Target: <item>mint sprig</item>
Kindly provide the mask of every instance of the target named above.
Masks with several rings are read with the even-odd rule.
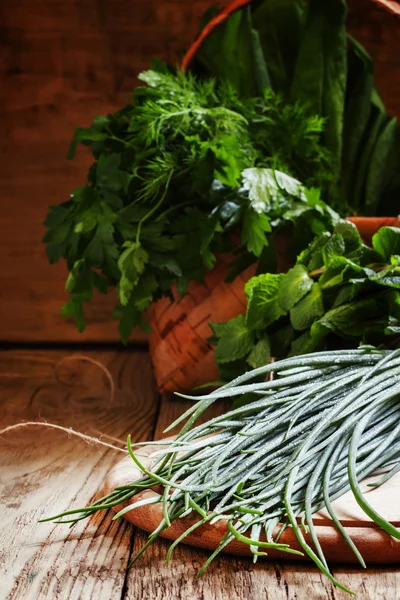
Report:
[[[247,310],[245,318],[231,320],[224,324],[211,324],[214,334],[215,358],[222,375],[229,371],[230,376],[237,376],[251,367],[260,366],[257,358],[263,348],[265,358],[271,355],[279,358],[339,347],[356,347],[361,343],[392,347],[400,334],[400,228],[384,227],[374,235],[372,248],[366,247],[353,223],[342,221],[337,224],[332,233],[326,232],[318,237],[299,255],[296,265],[285,274],[259,274],[246,284]],[[230,348],[230,340],[236,339],[239,334],[246,342],[240,357],[243,361],[238,364],[236,347]]]

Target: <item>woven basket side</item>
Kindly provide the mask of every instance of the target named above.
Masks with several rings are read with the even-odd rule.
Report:
[[[162,299],[153,305],[148,315],[154,332],[148,338],[155,376],[160,392],[186,391],[206,382],[216,380],[218,374],[214,361],[212,346],[207,341],[212,334],[209,321],[222,322],[245,312],[246,306],[244,291],[245,282],[255,273],[255,264],[243,272],[231,283],[224,283],[228,270],[227,265],[220,262],[215,270],[211,271],[207,276],[204,284],[193,283],[189,286],[188,293],[180,302],[172,302],[168,299]]]

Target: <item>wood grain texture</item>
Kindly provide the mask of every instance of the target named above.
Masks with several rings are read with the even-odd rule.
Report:
[[[118,598],[122,597],[127,566],[131,552],[133,529],[122,521],[112,522],[110,513],[102,513],[89,520],[82,521],[70,531],[67,526],[36,522],[40,519],[70,508],[84,505],[100,496],[105,474],[120,456],[118,452],[93,445],[62,432],[34,427],[5,434],[0,440],[0,600],[78,600]],[[41,419],[91,435],[103,434],[104,441],[110,441],[107,435],[124,441],[130,431],[136,440],[151,439],[157,407],[157,397],[154,391],[147,354],[129,353],[93,352],[89,355],[109,368],[118,390],[111,406],[109,383],[97,366],[81,360],[58,362],[66,355],[60,352],[30,353],[0,353],[1,388],[0,393],[1,416],[0,428],[24,420]]]
[[[349,600],[349,595],[335,588],[317,569],[307,564],[296,564],[264,561],[254,565],[250,559],[244,559],[228,556],[219,557],[209,567],[202,578],[197,578],[197,572],[208,556],[206,552],[182,546],[177,548],[169,566],[165,566],[165,558],[170,543],[160,539],[153,547],[151,551],[144,555],[131,571],[127,580],[126,599],[149,598],[153,600],[232,600]],[[335,567],[332,573],[355,592],[357,600],[398,600],[400,593],[400,572],[393,568],[368,569],[363,571],[349,567]],[[138,531],[135,537],[134,552],[138,551],[146,541],[145,535]]]
[[[0,340],[54,341],[59,340],[119,340],[116,324],[110,320],[114,298],[96,297],[88,308],[88,329],[82,336],[58,315],[65,298],[64,285],[66,271],[63,265],[48,266],[41,241],[43,230],[42,224],[48,205],[64,201],[72,190],[83,183],[90,158],[83,148],[72,163],[64,159],[75,126],[88,124],[93,116],[117,109],[135,85],[137,72],[148,66],[152,55],[175,63],[181,49],[186,48],[197,32],[201,14],[212,4],[225,3],[207,0],[52,0],[3,0],[0,4],[0,32],[2,41],[0,53],[0,136],[0,196],[2,201],[0,215],[0,251],[1,255],[0,288]],[[400,115],[400,27],[397,19],[368,0],[352,0],[349,21],[351,32],[363,42],[376,60],[377,79],[390,111]],[[144,339],[142,332],[135,332],[135,339]]]
[[[129,558],[145,544],[146,536],[122,521],[112,523],[109,513],[82,522],[71,531],[62,525],[38,524],[37,519],[61,510],[82,505],[100,495],[106,471],[119,459],[119,455],[105,449],[100,449],[58,432],[33,429],[4,435],[0,441],[0,600],[136,600],[140,597],[149,600],[346,600],[349,596],[336,590],[317,570],[309,565],[265,561],[254,566],[249,559],[223,556],[216,560],[201,579],[196,578],[197,571],[206,558],[208,553],[182,546],[176,550],[173,562],[168,568],[164,561],[169,544],[161,539],[127,572]],[[187,407],[188,403],[180,399],[163,398],[157,422],[157,403],[146,354],[95,352],[88,354],[109,368],[119,389],[113,405],[109,406],[109,384],[97,367],[83,361],[61,363],[55,373],[55,366],[66,354],[61,352],[0,353],[0,402],[1,408],[0,427],[38,417],[97,436],[101,432],[123,440],[129,431],[136,440],[160,438],[165,427]],[[400,596],[400,571],[390,568],[360,570],[350,567],[335,567],[334,572],[344,584],[352,588],[360,600],[397,600]],[[210,416],[224,409],[223,404],[212,407]]]
[[[173,559],[168,568],[164,563],[170,542],[159,539],[147,551],[128,573],[126,584],[126,598],[132,600],[143,597],[159,600],[225,600],[229,598],[259,600],[344,600],[350,596],[336,589],[317,569],[309,564],[278,561],[264,561],[254,565],[251,560],[224,555],[215,560],[199,580],[195,575],[210,554],[206,552],[181,545],[175,550]],[[332,570],[339,580],[358,594],[356,598],[364,600],[397,600],[400,593],[400,571],[389,567],[369,568],[364,571],[350,566],[344,567],[335,565]],[[155,439],[165,438],[164,429],[191,405],[180,398],[174,401],[167,397],[163,397],[154,434]],[[147,538],[147,534],[137,531],[134,541],[134,554],[141,550]],[[228,406],[215,404],[210,409],[209,417],[218,415]]]
[[[0,133],[2,141],[0,145],[0,195],[2,203],[0,214],[0,252],[2,256],[0,278],[0,340],[79,340],[119,340],[116,323],[110,320],[116,297],[96,296],[88,308],[88,327],[83,336],[58,315],[66,297],[64,290],[66,270],[62,264],[52,267],[48,265],[41,241],[44,231],[42,224],[49,204],[57,204],[68,198],[71,191],[84,183],[90,155],[82,147],[74,161],[65,161],[66,153],[76,125],[88,125],[95,115],[117,110],[135,86],[137,73],[148,67],[153,56],[176,63],[181,49],[188,45],[197,31],[200,16],[209,5],[209,1],[158,0],[47,0],[3,0],[0,4],[1,49],[0,54]],[[135,332],[134,339],[144,339],[143,332]],[[28,300],[31,308],[26,310]]]

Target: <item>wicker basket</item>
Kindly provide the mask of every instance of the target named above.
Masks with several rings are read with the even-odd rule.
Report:
[[[222,322],[245,312],[246,306],[244,291],[244,283],[255,273],[255,266],[249,268],[238,276],[233,283],[229,284],[224,282],[228,269],[228,264],[233,257],[221,255],[214,270],[208,273],[203,284],[190,283],[187,296],[180,299],[177,295],[174,303],[165,297],[153,305],[148,313],[148,318],[153,330],[149,337],[150,352],[156,381],[160,392],[190,391],[197,386],[216,380],[219,376],[215,365],[213,349],[207,340],[212,334],[208,321]],[[182,68],[186,69],[207,36],[233,12],[252,2],[252,0],[234,0],[208,23],[189,49],[182,62]],[[372,236],[382,225],[400,225],[400,219],[392,218],[360,218],[351,218],[356,225],[366,243],[370,242]],[[400,15],[400,7],[397,2],[386,0],[373,0],[385,9]],[[285,240],[280,239],[277,250],[280,258],[280,270],[285,270],[284,252]]]

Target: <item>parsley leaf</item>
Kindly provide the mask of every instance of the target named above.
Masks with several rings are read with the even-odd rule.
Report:
[[[133,290],[139,280],[139,276],[144,272],[145,266],[148,261],[149,256],[147,252],[143,249],[139,243],[135,242],[125,242],[123,247],[125,248],[118,260],[118,266],[121,272],[121,277],[118,290],[120,302],[123,306],[127,305]]]
[[[265,234],[271,231],[271,228],[268,216],[262,213],[258,213],[250,207],[246,208],[244,215],[242,233],[242,241],[246,246],[248,251],[258,257],[260,256],[264,248],[268,243],[267,239]]]

